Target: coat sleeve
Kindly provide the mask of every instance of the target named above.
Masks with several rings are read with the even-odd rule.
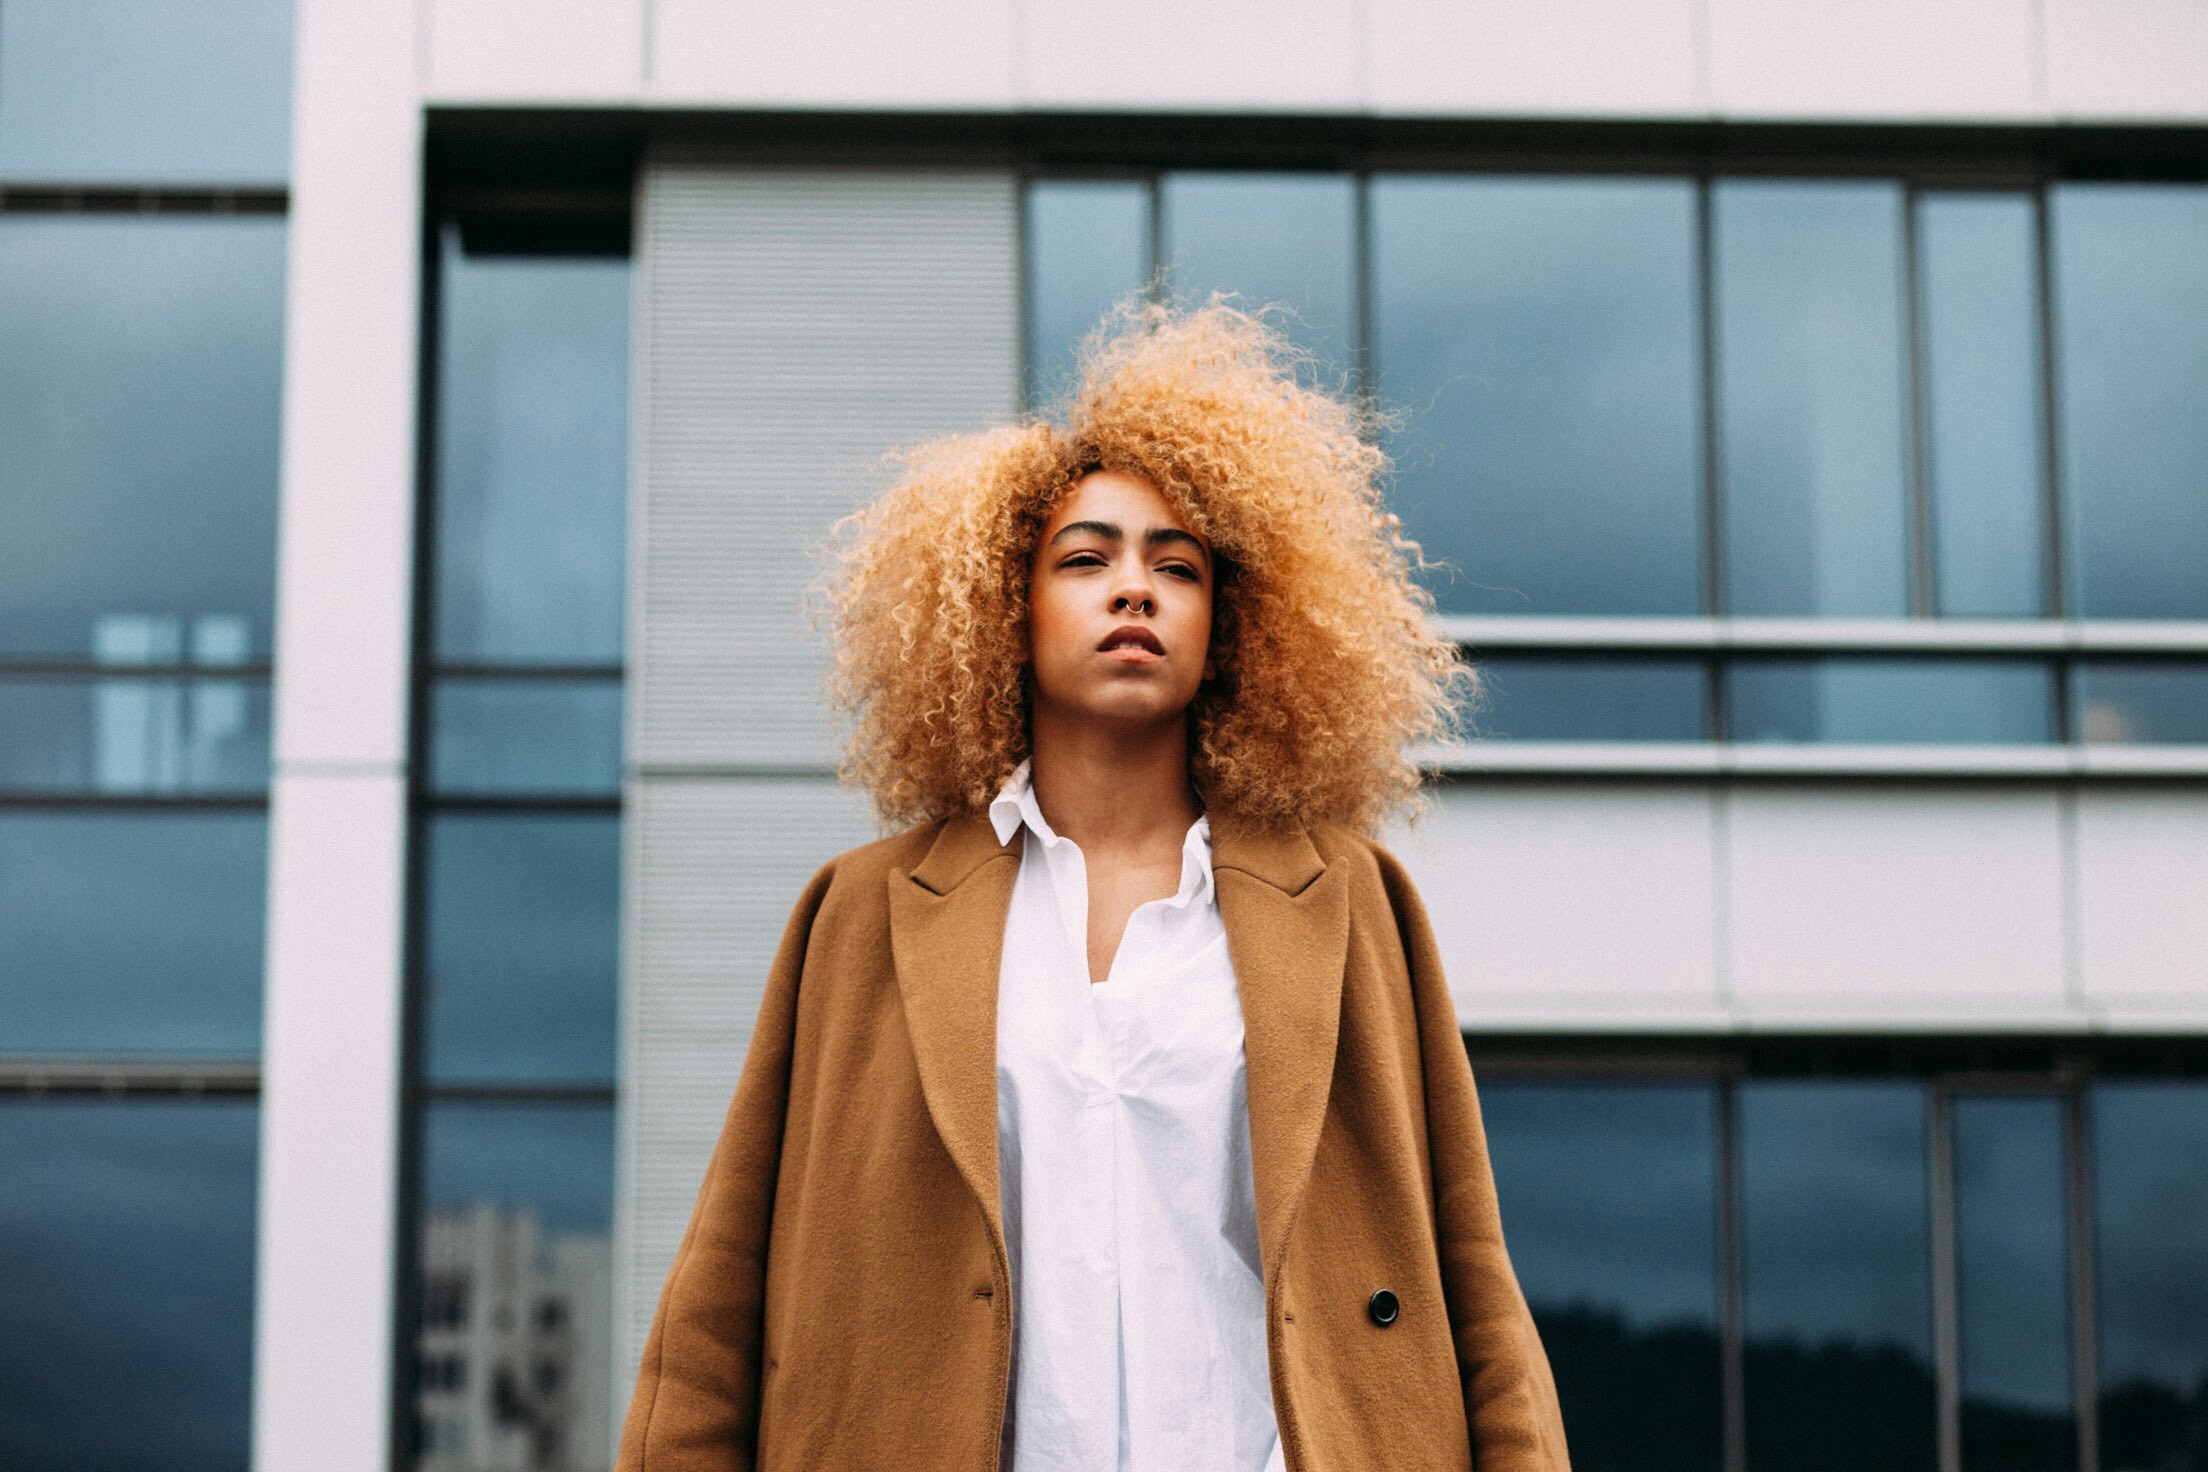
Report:
[[[756,1459],[763,1346],[763,1308],[772,1211],[786,1118],[800,983],[810,934],[832,873],[832,864],[817,872],[795,906],[770,969],[741,1073],[646,1340],[617,1455],[616,1472],[752,1472]]]
[[[1476,1466],[1480,1472],[1569,1472],[1565,1435],[1551,1368],[1506,1250],[1473,1075],[1424,905],[1401,862],[1382,848],[1378,855],[1404,945],[1418,1027],[1442,1274]]]

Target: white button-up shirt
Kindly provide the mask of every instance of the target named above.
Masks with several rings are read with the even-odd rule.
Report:
[[[1012,1472],[1279,1472],[1283,1466],[1271,1396],[1247,1108],[1243,1024],[1227,940],[1214,895],[1208,818],[1198,817],[1185,838],[1178,892],[1134,909],[1104,982],[1090,982],[1087,958],[1088,891],[1083,853],[1042,817],[1024,761],[989,808],[1000,843],[1024,824],[1028,831],[1008,910],[1000,971],[997,1037],[998,1116],[1003,1213],[1014,1293],[1014,1361],[1003,1465]]]

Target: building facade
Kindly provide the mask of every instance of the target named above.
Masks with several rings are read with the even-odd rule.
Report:
[[[1951,6],[1396,0],[771,8],[687,0],[240,0],[0,1],[0,1324],[0,1466],[405,1472],[608,1467],[647,1324],[722,1117],[787,910],[816,864],[876,832],[838,784],[805,593],[832,520],[884,485],[895,448],[1052,406],[1079,335],[1130,292],[1277,303],[1313,374],[1394,409],[1392,501],[1430,556],[1438,616],[1488,676],[1472,739],[1435,750],[1431,809],[1387,836],[1421,883],[1476,1069],[1512,1251],[1555,1363],[1576,1465],[1590,1471],[2168,1472],[2208,1468],[2208,12],[2183,0],[1968,0]]]

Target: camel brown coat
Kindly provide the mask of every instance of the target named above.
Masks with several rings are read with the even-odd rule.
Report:
[[[1001,940],[1023,835],[1001,845],[983,816],[968,813],[847,852],[814,875],[787,925],[722,1131],[651,1326],[621,1442],[616,1472],[805,1472],[996,1468],[1013,1350],[1013,1303],[1000,1210],[994,1037]],[[1331,822],[1267,832],[1213,817],[1215,886],[1245,1019],[1247,1092],[1273,1403],[1289,1471],[1568,1472],[1565,1440],[1550,1368],[1505,1249],[1471,1069],[1423,906],[1400,863],[1379,844]],[[1394,1323],[1377,1324],[1367,1301],[1384,1287],[1400,1301]]]

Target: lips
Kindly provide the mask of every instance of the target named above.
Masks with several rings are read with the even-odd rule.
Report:
[[[1097,646],[1098,652],[1111,652],[1117,650],[1140,650],[1156,656],[1163,656],[1165,652],[1163,645],[1151,631],[1139,626],[1127,625],[1115,629]]]

